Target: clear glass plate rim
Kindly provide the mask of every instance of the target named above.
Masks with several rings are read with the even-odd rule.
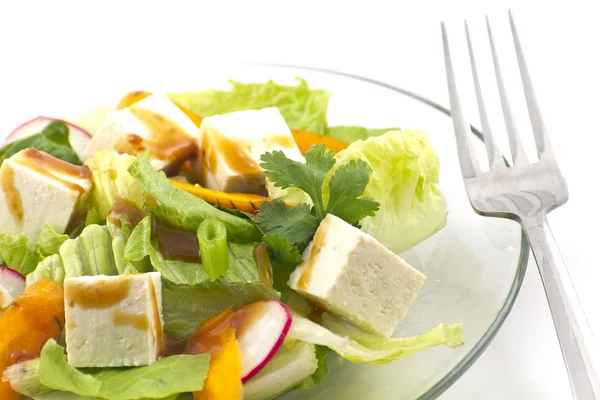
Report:
[[[521,241],[519,258],[515,278],[508,293],[505,301],[496,318],[482,337],[468,354],[442,379],[420,396],[418,400],[429,400],[437,398],[464,374],[479,357],[489,345],[496,335],[509,314],[513,306],[522,285],[528,263],[530,246],[523,231],[521,231]],[[360,81],[391,90],[414,99],[439,111],[451,118],[450,110],[434,101],[408,90],[371,78],[346,72],[322,68],[288,64],[268,63],[242,63],[246,65],[294,69],[318,72]],[[471,125],[470,130],[479,140],[483,141],[483,135],[478,129]]]

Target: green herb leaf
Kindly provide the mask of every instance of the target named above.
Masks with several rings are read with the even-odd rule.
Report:
[[[275,235],[279,236],[292,245],[303,249],[311,239],[320,222],[311,212],[310,207],[306,204],[301,204],[288,209],[284,202],[276,200],[272,203],[266,202],[262,204],[260,213],[256,216],[256,222],[259,228],[265,235],[270,236]]]
[[[275,235],[268,235],[263,237],[263,242],[266,243],[269,249],[269,253],[272,260],[279,263],[290,264],[298,264],[301,260],[301,255],[297,246],[292,246],[286,239],[281,236]]]
[[[327,208],[327,213],[335,215],[351,224],[355,224],[366,216],[374,216],[379,207],[379,203],[373,199],[368,197],[359,198],[363,194],[368,183],[371,171],[365,162],[361,160],[353,160],[338,168],[329,183],[329,198]]]
[[[265,175],[276,187],[280,187],[284,189],[295,187],[300,189],[307,193],[312,199],[315,208],[316,216],[320,219],[324,218],[326,214],[322,194],[322,187],[327,172],[335,165],[334,152],[327,149],[325,145],[314,145],[305,153],[306,164],[288,159],[282,151],[274,151],[270,153],[266,153],[261,156],[262,161],[261,166],[265,171]]]

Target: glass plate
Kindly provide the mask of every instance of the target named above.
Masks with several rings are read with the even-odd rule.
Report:
[[[306,391],[293,391],[281,397],[286,400],[317,399],[432,399],[438,396],[466,371],[490,343],[510,311],[525,274],[529,248],[518,224],[509,220],[480,217],[473,211],[466,196],[458,164],[451,121],[448,110],[415,94],[374,80],[337,72],[297,67],[268,65],[206,66],[192,72],[187,68],[177,73],[166,71],[143,71],[137,79],[91,80],[84,86],[65,83],[61,94],[41,90],[35,93],[32,109],[20,110],[2,120],[2,128],[16,127],[23,120],[11,120],[26,115],[74,116],[99,106],[113,106],[125,92],[136,89],[154,91],[186,91],[213,88],[227,88],[229,79],[250,82],[274,80],[280,83],[295,84],[294,77],[305,77],[311,87],[327,89],[333,93],[328,114],[330,125],[346,124],[373,127],[394,127],[420,129],[429,136],[441,161],[441,187],[448,201],[448,222],[445,228],[414,248],[401,255],[428,278],[412,308],[396,330],[396,336],[417,335],[442,322],[463,324],[465,345],[457,349],[437,348],[421,352],[399,361],[384,365],[369,365],[353,364],[333,355],[329,357],[329,373],[322,383]],[[485,148],[479,140],[475,148],[485,160]]]

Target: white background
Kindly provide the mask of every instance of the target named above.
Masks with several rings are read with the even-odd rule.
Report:
[[[402,86],[444,104],[448,104],[439,26],[441,19],[448,21],[452,36],[458,41],[463,17],[474,23],[476,41],[483,39],[482,22],[485,14],[490,13],[501,46],[508,48],[506,12],[509,7],[515,14],[536,88],[557,155],[570,187],[570,201],[549,218],[580,297],[596,335],[600,337],[600,292],[597,287],[600,265],[593,256],[600,244],[597,188],[599,184],[599,102],[596,95],[600,90],[600,12],[593,6],[597,1],[542,2],[520,1],[357,1],[335,2],[317,1],[177,2],[70,2],[58,1],[32,2],[0,1],[0,127],[6,128],[2,121],[30,117],[35,105],[55,97],[59,99],[70,85],[85,86],[92,82],[133,82],[155,72],[202,71],[202,66],[219,61],[257,61],[315,66],[355,73]],[[569,399],[571,395],[558,344],[535,264],[532,262],[514,309],[491,346],[467,373],[443,395],[442,399]]]

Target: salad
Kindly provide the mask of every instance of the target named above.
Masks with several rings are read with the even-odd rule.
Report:
[[[327,360],[336,356],[353,363],[389,363],[435,346],[457,347],[464,343],[460,324],[441,324],[415,337],[393,337],[394,331],[416,299],[426,277],[398,256],[444,227],[447,214],[446,201],[438,186],[440,162],[426,135],[418,130],[329,125],[326,118],[330,92],[311,88],[300,78],[297,85],[231,82],[231,89],[178,93],[130,92],[113,108],[100,108],[70,121],[41,116],[23,124],[8,136],[0,151],[0,398],[4,400],[27,398],[43,400],[62,399],[270,399],[290,390],[303,390],[318,384],[328,375]]]

